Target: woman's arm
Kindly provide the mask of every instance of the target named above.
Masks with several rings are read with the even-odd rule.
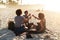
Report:
[[[33,15],[32,14],[33,17],[39,20],[39,18]]]
[[[29,14],[28,17],[29,17],[28,20],[31,19],[31,14]]]
[[[31,14],[27,15],[30,16],[31,16]]]

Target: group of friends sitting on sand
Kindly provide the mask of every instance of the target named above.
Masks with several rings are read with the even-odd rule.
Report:
[[[16,11],[16,15],[14,19],[14,23],[13,21],[9,21],[8,24],[8,29],[12,30],[16,35],[17,36],[18,36],[23,33],[26,32],[28,33],[26,34],[28,38],[28,36],[29,34],[31,38],[30,32],[31,33],[44,33],[46,28],[46,22],[45,18],[44,13],[39,13],[38,16],[39,17],[37,17],[33,15],[28,13],[28,10],[24,11],[24,15],[22,17],[22,10],[21,9],[17,9]],[[37,25],[32,24],[34,23],[29,23],[29,21],[31,18],[32,17],[33,17],[38,20],[40,21],[37,23]],[[30,30],[31,28],[32,25],[34,29],[37,29],[33,31],[34,30]],[[31,15],[32,15],[32,16],[31,17]],[[32,21],[33,21],[33,20],[32,19]]]

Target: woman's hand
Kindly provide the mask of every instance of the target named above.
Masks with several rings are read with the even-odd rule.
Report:
[[[31,16],[36,17],[34,15]]]
[[[31,14],[27,15],[30,16],[31,16]]]

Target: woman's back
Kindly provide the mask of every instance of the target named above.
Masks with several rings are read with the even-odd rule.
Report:
[[[36,24],[38,24],[37,29],[37,31],[42,32],[44,32],[46,28],[46,24],[45,26],[46,22],[45,20],[46,19],[42,20],[38,23]]]
[[[24,23],[24,17],[22,16],[16,16],[15,19],[15,27],[19,27],[22,26],[20,25]]]

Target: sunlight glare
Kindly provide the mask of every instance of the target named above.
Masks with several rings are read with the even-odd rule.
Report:
[[[6,8],[6,5],[0,5],[0,8]]]
[[[60,12],[60,0],[19,0],[18,4],[23,5],[30,5],[39,4],[44,5],[43,8],[43,10],[49,10],[53,11]],[[2,0],[4,1],[5,4],[6,2],[6,0]],[[18,2],[15,0],[14,0],[14,1]],[[0,8],[1,8],[1,7],[0,6]]]
[[[60,10],[60,0],[22,0],[22,5],[28,5],[26,4],[30,5],[35,4],[40,4],[44,5],[44,10],[48,10],[55,11],[59,12]]]

